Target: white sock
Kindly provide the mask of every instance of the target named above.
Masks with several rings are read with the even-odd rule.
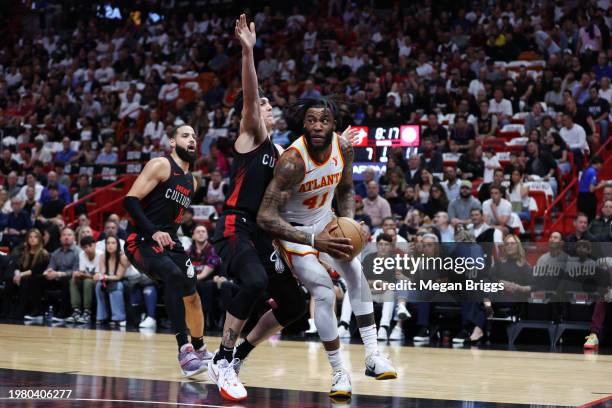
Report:
[[[384,302],[383,305],[381,318],[380,323],[381,327],[382,326],[390,327],[391,319],[393,315],[394,310],[393,305],[394,307],[394,302]]]
[[[327,355],[329,361],[333,371],[335,372],[336,371],[343,370],[343,365],[341,356],[340,351],[340,349],[336,349],[338,350],[326,351]]]
[[[359,328],[360,333],[365,349],[365,355],[367,356],[378,351],[378,343],[377,339],[376,324],[368,326]]]
[[[352,308],[350,302],[349,296],[345,296],[343,299],[342,303],[341,314],[341,319],[340,317],[341,322],[350,323],[352,312]]]

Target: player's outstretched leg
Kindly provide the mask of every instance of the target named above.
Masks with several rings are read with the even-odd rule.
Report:
[[[218,387],[223,398],[233,401],[239,401],[247,398],[247,391],[239,380],[236,371],[238,364],[238,360],[234,358],[234,349],[239,335],[254,306],[265,290],[268,284],[267,274],[261,263],[257,253],[248,241],[239,239],[232,243],[224,243],[219,246],[222,258],[228,260],[228,275],[239,277],[239,291],[231,300],[226,316],[223,335],[219,349],[209,364],[208,371],[209,377]],[[231,251],[231,256],[223,256]]]

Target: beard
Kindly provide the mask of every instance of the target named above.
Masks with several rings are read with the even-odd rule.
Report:
[[[325,134],[324,142],[322,146],[317,146],[313,145],[312,140],[312,134],[306,129],[304,129],[304,135],[308,145],[308,147],[314,151],[318,151],[319,152],[323,151],[331,145],[333,134],[333,129],[330,129],[327,134]]]
[[[178,145],[177,144],[175,150],[180,159],[190,164],[191,165],[195,163],[197,156],[195,150],[194,152],[190,152],[186,149]]]

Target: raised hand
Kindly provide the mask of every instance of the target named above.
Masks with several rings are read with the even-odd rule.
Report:
[[[361,141],[359,136],[360,132],[361,131],[357,129],[350,126],[348,126],[341,135],[341,137],[342,137],[348,141],[353,145]]]
[[[235,34],[236,38],[239,40],[243,48],[253,48],[255,44],[256,40],[255,24],[252,21],[249,26],[247,23],[246,15],[242,13],[237,21],[236,19]]]

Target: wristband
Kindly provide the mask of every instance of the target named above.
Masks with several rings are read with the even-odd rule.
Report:
[[[311,247],[313,247],[314,249],[315,236],[314,232],[312,235],[311,233]]]

